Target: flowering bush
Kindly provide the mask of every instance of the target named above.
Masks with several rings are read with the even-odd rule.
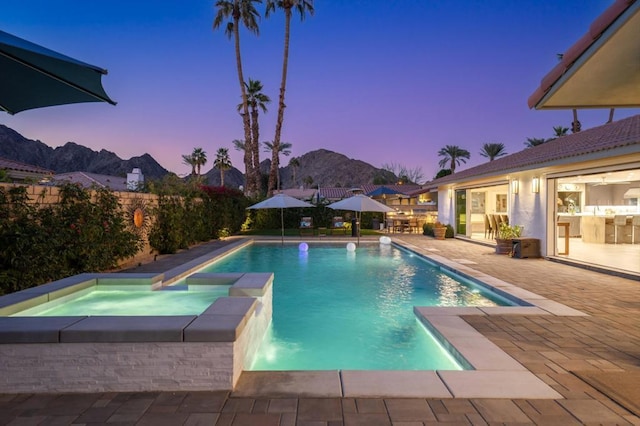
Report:
[[[104,271],[116,267],[119,261],[133,256],[141,249],[142,240],[129,229],[117,197],[110,190],[96,189],[92,200],[90,192],[70,183],[60,189],[60,204],[48,206],[29,202],[26,187],[14,187],[6,191],[0,187],[0,283],[0,294],[20,290],[79,273]]]

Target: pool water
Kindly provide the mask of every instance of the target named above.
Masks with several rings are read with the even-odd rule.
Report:
[[[81,292],[76,296],[64,300],[52,301],[17,313],[12,316],[162,316],[185,315],[197,315],[201,313],[213,303],[219,297],[228,296],[229,285],[205,291],[188,291],[184,289],[177,289],[172,291],[162,290],[157,291],[128,289],[93,289],[87,292]]]
[[[326,370],[343,369],[366,370],[417,370],[462,369],[461,365],[430,335],[413,313],[413,306],[484,306],[507,305],[508,302],[444,273],[421,257],[389,245],[361,244],[355,252],[349,252],[344,245],[310,244],[308,252],[300,251],[298,245],[256,244],[246,247],[208,266],[203,272],[274,272],[272,322],[251,370]]]

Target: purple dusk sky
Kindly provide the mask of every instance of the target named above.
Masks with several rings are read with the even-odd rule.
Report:
[[[527,137],[551,137],[555,125],[570,127],[571,111],[537,111],[528,109],[527,100],[545,74],[557,63],[556,53],[562,53],[587,31],[590,24],[613,0],[501,0],[473,1],[381,0],[315,0],[316,13],[302,22],[294,16],[292,27],[286,109],[282,140],[293,144],[293,157],[324,147],[378,167],[388,162],[422,170],[427,181],[439,170],[437,152],[443,145],[457,145],[472,152],[471,160],[462,169],[488,161],[477,153],[484,142],[502,142],[510,153],[522,150]],[[241,154],[233,149],[231,140],[243,138],[242,122],[235,109],[240,99],[233,44],[221,30],[213,32],[214,1],[151,1],[7,0],[0,17],[1,29],[75,58],[108,69],[102,84],[118,106],[100,103],[59,106],[2,116],[0,122],[31,138],[56,148],[70,140],[95,150],[108,149],[124,159],[148,153],[167,169],[183,176],[190,171],[180,157],[201,146],[210,158],[203,171],[210,170],[218,147],[229,147],[234,166],[244,171]],[[261,141],[273,140],[282,60],[283,18],[280,13],[261,21],[259,38],[243,30],[241,37],[245,78],[260,79],[272,101],[269,112],[261,117]],[[607,109],[579,112],[583,129],[603,124],[608,118]],[[638,109],[616,110],[616,119],[639,113]],[[280,164],[286,165],[290,159],[283,157]],[[265,5],[257,5],[263,15]]]

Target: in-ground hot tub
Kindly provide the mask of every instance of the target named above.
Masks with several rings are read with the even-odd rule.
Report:
[[[271,320],[273,273],[229,273],[225,274],[195,274],[186,278],[186,292],[206,292],[228,285],[228,296],[217,297],[202,312],[179,315],[122,315],[24,316],[46,304],[60,304],[99,289],[127,289],[161,291],[164,274],[83,274],[15,293],[0,297],[0,357],[4,360],[0,367],[0,392],[77,392],[183,390],[232,390],[245,366],[250,364]]]

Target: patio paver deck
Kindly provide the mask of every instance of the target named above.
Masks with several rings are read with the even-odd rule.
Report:
[[[491,247],[451,239],[440,241],[419,235],[392,236],[423,250],[466,265],[475,270],[562,304],[589,315],[565,316],[530,314],[481,315],[460,313],[462,319],[563,396],[563,399],[514,399],[506,395],[501,399],[455,398],[345,397],[310,398],[303,395],[240,397],[228,392],[180,392],[36,395],[30,394],[0,395],[0,424],[120,424],[187,425],[202,424],[240,426],[245,425],[335,425],[506,424],[640,424],[640,412],[633,413],[608,396],[606,387],[600,391],[579,377],[590,372],[598,372],[601,379],[621,373],[640,376],[640,282],[590,271],[540,259],[515,259],[495,254]],[[214,241],[129,270],[137,272],[162,272],[224,245],[230,241]],[[640,408],[640,379],[636,390],[627,386],[625,397]]]

